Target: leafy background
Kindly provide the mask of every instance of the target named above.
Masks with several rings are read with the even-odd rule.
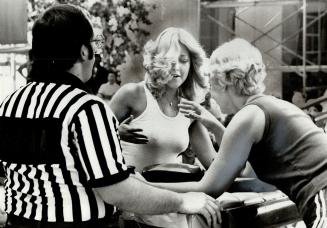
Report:
[[[137,55],[141,53],[143,47],[147,37],[149,36],[149,32],[146,30],[146,26],[150,25],[149,12],[157,7],[153,4],[147,3],[141,0],[28,0],[28,30],[30,31],[34,22],[41,13],[48,7],[56,3],[68,3],[80,6],[88,11],[92,16],[92,22],[97,30],[101,31],[105,37],[105,45],[102,56],[101,66],[110,71],[119,74],[119,66],[125,63],[128,55]]]

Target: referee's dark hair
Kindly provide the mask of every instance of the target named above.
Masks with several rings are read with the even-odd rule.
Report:
[[[41,16],[35,23],[32,29],[32,47],[31,52],[32,68],[29,77],[31,79],[46,79],[47,76],[59,71],[65,71],[71,68],[80,56],[80,51],[83,44],[89,49],[89,59],[93,58],[94,53],[91,44],[91,40],[93,37],[93,29],[91,24],[85,13],[78,7],[67,4],[57,4],[44,12]]]

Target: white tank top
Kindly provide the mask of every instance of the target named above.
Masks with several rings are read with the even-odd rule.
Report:
[[[179,112],[176,117],[169,117],[162,112],[157,102],[151,93],[144,84],[147,105],[143,113],[130,122],[131,127],[143,129],[143,134],[147,136],[149,140],[147,144],[135,144],[122,141],[121,142],[123,154],[127,165],[135,166],[135,170],[141,172],[144,167],[155,164],[164,163],[181,163],[181,156],[178,157],[179,153],[183,152],[187,147],[189,143],[189,138],[188,129],[192,121]]]

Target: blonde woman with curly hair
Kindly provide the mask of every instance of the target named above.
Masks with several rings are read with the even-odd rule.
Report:
[[[263,94],[265,87],[263,82],[266,75],[265,67],[259,50],[243,39],[237,38],[229,42],[225,43],[216,49],[210,57],[212,84],[212,88],[221,99],[228,99],[229,105],[237,112],[225,130],[219,150],[213,162],[200,182],[158,184],[158,186],[177,191],[199,191],[216,196],[221,195],[229,186],[242,169],[247,161],[249,161],[257,175],[261,180],[274,185],[294,201],[307,227],[327,227],[326,191],[327,181],[327,135],[314,124],[308,115],[293,104],[274,97]],[[207,111],[193,102],[181,105],[181,111],[191,118],[199,121],[209,128],[215,129],[219,126]],[[225,106],[220,105],[224,111]]]
[[[134,143],[123,141],[122,146],[125,160],[127,164],[135,166],[136,171],[140,171],[147,166],[160,163],[173,163],[180,162],[179,154],[187,148],[190,143],[204,166],[208,167],[215,152],[210,143],[210,139],[206,130],[199,122],[190,120],[180,113],[178,106],[182,98],[194,101],[199,101],[204,100],[204,96],[207,89],[206,81],[200,70],[206,56],[202,48],[192,35],[183,29],[170,27],[161,32],[155,41],[150,41],[145,45],[144,52],[144,66],[146,70],[145,80],[138,83],[130,83],[123,86],[115,95],[112,99],[110,106],[120,122],[132,116],[134,117],[129,124],[130,128],[143,130],[141,133],[136,131],[136,134],[141,134],[146,137],[139,136],[143,141]],[[124,140],[124,133],[122,133],[122,139]]]
[[[201,68],[206,56],[204,50],[190,33],[183,29],[171,27],[161,32],[154,41],[150,40],[144,47],[144,66],[146,71],[145,80],[138,83],[130,83],[123,86],[112,98],[110,106],[118,120],[123,123],[120,128],[122,150],[127,165],[134,166],[136,171],[140,172],[146,167],[160,163],[182,163],[182,157],[178,155],[187,149],[190,143],[193,150],[204,167],[208,168],[216,152],[212,144],[207,130],[200,122],[189,119],[180,112],[178,105],[183,99],[199,102],[204,101],[208,82],[202,72]],[[187,227],[185,217],[181,215],[173,215],[168,219],[157,217],[155,222],[149,218],[142,217],[146,224],[168,227]]]

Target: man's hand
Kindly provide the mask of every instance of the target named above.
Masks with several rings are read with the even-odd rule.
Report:
[[[217,227],[218,223],[222,222],[220,210],[219,201],[217,201],[213,198],[209,196],[204,193],[196,192],[191,192],[187,193],[183,193],[182,195],[183,199],[182,207],[179,212],[187,214],[199,214],[203,216],[210,227]]]
[[[134,128],[129,126],[129,124],[133,119],[134,117],[131,115],[130,117],[126,119],[120,124],[118,129],[120,137],[121,140],[132,143],[137,144],[144,144],[148,143],[148,138],[144,135],[138,132],[142,132],[143,130],[139,128]]]

